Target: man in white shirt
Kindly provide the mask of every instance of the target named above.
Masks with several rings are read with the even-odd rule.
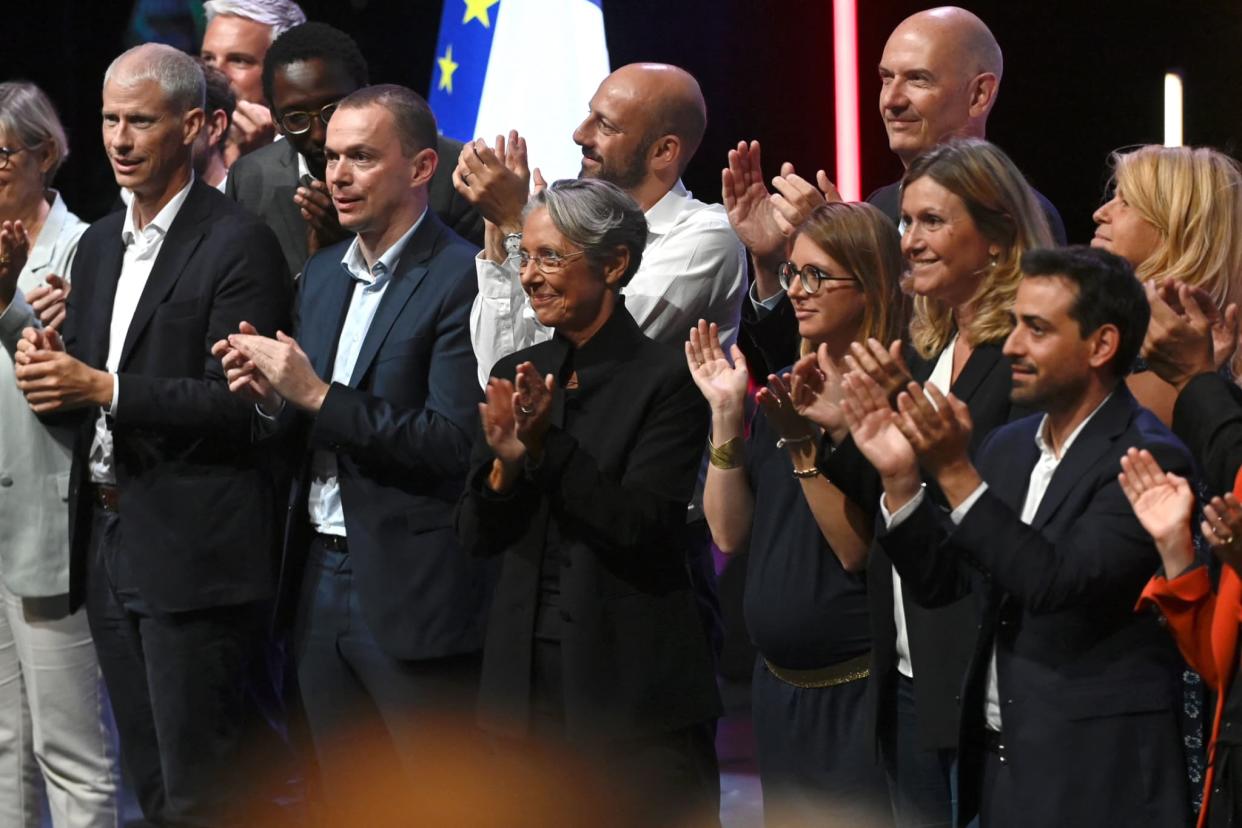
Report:
[[[971,591],[980,606],[979,636],[962,691],[958,825],[980,814],[982,826],[1103,825],[1186,825],[1189,812],[1177,714],[1179,660],[1170,639],[1150,615],[1134,615],[1134,602],[1160,560],[1153,543],[1134,517],[1117,481],[1121,455],[1131,446],[1145,447],[1180,474],[1190,474],[1191,461],[1185,447],[1130,395],[1123,382],[1146,334],[1149,310],[1143,290],[1124,261],[1088,247],[1028,252],[1013,311],[1016,325],[1003,350],[1013,363],[1013,402],[1044,411],[992,431],[977,453],[977,466],[969,460],[970,418],[965,404],[928,384],[924,390],[912,382],[893,411],[871,376],[850,374],[846,410],[856,444],[880,474],[885,489],[880,506],[886,526],[877,539],[923,607],[943,605]],[[947,514],[923,495],[919,465],[941,486],[950,510]]]

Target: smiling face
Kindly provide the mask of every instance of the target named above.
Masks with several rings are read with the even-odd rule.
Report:
[[[521,251],[528,256],[556,255],[561,257],[572,256],[557,272],[543,273],[532,259],[520,272],[521,284],[540,323],[556,329],[574,340],[588,336],[600,327],[611,313],[615,298],[615,283],[620,279],[620,271],[612,278],[577,252],[581,250],[557,229],[546,208],[540,207],[531,211],[524,222]]]
[[[815,345],[823,343],[848,342],[857,338],[865,310],[865,297],[856,278],[804,234],[795,239],[790,260],[800,269],[808,265],[816,267],[826,276],[850,281],[822,281],[814,294],[807,293],[798,278],[791,280],[787,293],[797,318],[799,335]]]
[[[605,79],[590,102],[590,113],[573,134],[573,140],[582,148],[583,158],[579,178],[597,178],[614,184],[624,190],[633,190],[645,180],[648,174],[646,159],[650,119],[638,79],[623,71],[618,71]]]
[[[200,52],[200,56],[204,62],[223,72],[229,79],[239,98],[254,103],[263,103],[262,78],[263,59],[272,41],[271,26],[235,15],[216,15],[206,28]]]
[[[1090,246],[1107,250],[1125,259],[1136,268],[1157,252],[1163,240],[1159,230],[1126,201],[1119,187],[1113,198],[1098,209],[1093,215],[1093,220],[1098,224]]]
[[[102,131],[103,142],[118,186],[132,190],[139,199],[157,199],[174,192],[188,180],[192,147],[204,122],[203,110],[197,108],[184,113],[177,112],[156,80],[143,80],[136,83],[120,83],[115,77],[106,83],[103,90]]]
[[[44,176],[53,163],[51,142],[47,140],[33,147],[25,147],[17,136],[0,133],[0,146],[16,151],[10,155],[7,167],[0,170],[0,219],[6,220],[29,214],[31,207],[44,194]]]
[[[999,246],[991,243],[982,235],[962,199],[927,175],[908,184],[902,191],[902,218],[907,230],[902,238],[902,252],[908,264],[912,288],[916,294],[933,298],[955,307],[969,301],[977,291],[993,257],[1000,254]]]
[[[880,89],[879,106],[892,151],[907,164],[922,151],[957,134],[964,134],[971,116],[971,78],[964,70],[961,57],[954,48],[952,40],[939,35],[938,31],[914,25],[903,25],[893,32],[886,44],[879,65]]]
[[[329,105],[340,101],[358,88],[348,71],[338,64],[318,58],[294,62],[277,68],[272,77],[272,113],[282,134],[306,160],[312,173],[322,180],[325,173],[326,160],[324,150],[328,128],[320,117],[313,117],[308,130],[298,134],[289,133],[280,126],[280,120],[287,113],[296,111],[314,113]]]
[[[1079,295],[1076,285],[1064,277],[1025,277],[1018,288],[1013,311],[1015,327],[1005,343],[1003,353],[1013,361],[1011,401],[1048,412],[1080,398],[1091,377],[1093,359],[1099,359],[1100,347],[1098,341],[1108,325],[1083,336],[1079,322],[1070,316]]]

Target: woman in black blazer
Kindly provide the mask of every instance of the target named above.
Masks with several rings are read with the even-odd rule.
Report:
[[[507,748],[551,744],[607,775],[612,785],[629,794],[615,810],[592,815],[593,824],[713,824],[717,821],[718,775],[708,722],[721,714],[707,639],[695,608],[686,566],[685,517],[705,444],[708,412],[679,352],[645,337],[625,309],[619,290],[639,267],[648,227],[633,199],[610,183],[586,180],[559,182],[533,196],[527,209],[520,254],[522,283],[541,324],[555,329],[551,339],[503,359],[494,368],[480,412],[483,431],[456,521],[462,544],[474,555],[501,555],[501,572],[487,631],[480,692],[480,723]]]

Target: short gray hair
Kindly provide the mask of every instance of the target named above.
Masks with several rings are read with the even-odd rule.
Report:
[[[208,0],[202,4],[208,24],[218,15],[235,16],[270,26],[272,41],[288,30],[307,21],[306,15],[294,0]]]
[[[613,256],[617,247],[623,247],[629,252],[629,264],[617,287],[625,287],[639,268],[647,238],[648,227],[644,214],[632,197],[612,183],[597,179],[567,179],[558,181],[532,196],[525,209],[524,216],[539,208],[546,208],[555,228],[585,252],[585,258],[594,266],[600,266]]]
[[[124,86],[130,86],[150,80],[159,84],[167,100],[179,112],[184,113],[196,108],[205,109],[206,84],[203,72],[197,59],[166,44],[148,43],[131,48],[116,58],[109,66],[104,76],[104,87],[113,80]]]
[[[6,139],[28,149],[45,144],[49,145],[53,162],[44,177],[44,185],[49,186],[69,153],[69,149],[65,131],[52,103],[43,91],[34,84],[26,81],[0,82],[0,132]]]

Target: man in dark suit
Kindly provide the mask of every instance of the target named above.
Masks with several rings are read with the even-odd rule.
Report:
[[[277,235],[291,273],[300,274],[309,255],[351,235],[342,229],[325,182],[324,146],[328,119],[341,99],[368,84],[368,67],[363,55],[350,35],[323,23],[311,22],[291,28],[274,42],[265,57],[262,77],[265,96],[272,106],[272,116],[283,139],[243,157],[232,167],[224,192],[265,220]],[[452,187],[452,159],[457,159],[462,143],[437,135],[437,155],[451,162],[440,164],[428,187],[431,209],[454,231],[476,244],[482,243],[483,225],[481,215]]]
[[[274,480],[250,440],[250,408],[229,393],[222,368],[205,346],[247,319],[268,332],[285,324],[292,290],[272,232],[192,174],[192,147],[204,121],[204,78],[195,60],[168,46],[148,44],[123,53],[108,69],[103,87],[103,138],[118,184],[135,194],[131,206],[90,226],[75,257],[63,346],[54,332],[24,330],[17,371],[19,385],[38,414],[72,420],[77,426],[70,490],[71,591],[75,604],[84,601],[120,733],[121,755],[147,820],[158,824],[218,825],[240,798],[230,775],[245,766],[242,740],[245,706],[242,677],[262,629],[261,605],[273,594],[276,540]]]
[[[1134,601],[1160,560],[1152,542],[1134,517],[1117,481],[1120,457],[1131,445],[1149,449],[1165,468],[1186,475],[1192,466],[1184,446],[1128,393],[1123,380],[1142,343],[1149,313],[1143,291],[1125,261],[1099,250],[1074,248],[1028,252],[1013,312],[1017,323],[1004,348],[1013,370],[1013,400],[1045,412],[1000,427],[983,442],[976,467],[969,459],[970,416],[960,399],[912,382],[893,412],[878,385],[864,374],[850,374],[846,410],[857,446],[878,469],[883,482],[881,546],[921,604],[935,607],[972,591],[981,612],[974,657],[964,681],[959,749],[959,826],[980,814],[983,826],[1105,825],[1185,826],[1190,816],[1177,715],[1179,660],[1169,637],[1150,615],[1133,614]],[[937,481],[951,512],[935,507],[923,494],[919,464]]]
[[[233,388],[261,406],[260,424],[291,429],[304,460],[291,499],[281,580],[283,606],[297,608],[293,637],[300,689],[329,801],[342,801],[340,788],[357,756],[359,734],[370,736],[365,751],[390,750],[408,766],[434,759],[429,728],[446,717],[472,717],[489,586],[486,568],[460,551],[451,529],[454,504],[463,489],[480,396],[468,329],[469,312],[477,288],[473,273],[475,248],[444,226],[428,206],[428,186],[437,165],[435,121],[424,99],[402,86],[367,86],[342,100],[326,132],[326,178],[343,226],[357,237],[319,252],[306,264],[298,299],[299,342],[281,334],[275,340],[243,332],[217,344]]]

